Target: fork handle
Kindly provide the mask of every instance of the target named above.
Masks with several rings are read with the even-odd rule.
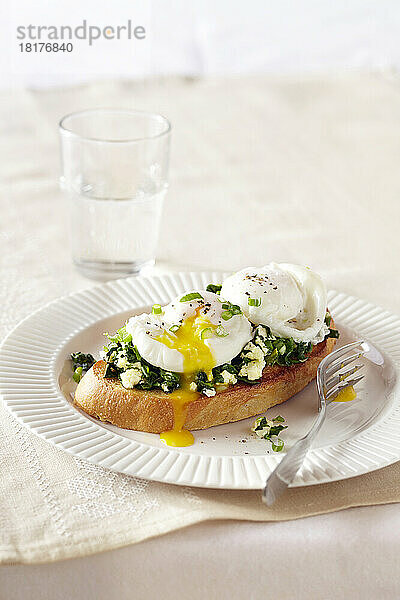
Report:
[[[316,420],[308,433],[304,437],[299,439],[290,449],[282,459],[278,465],[268,478],[263,491],[263,501],[270,507],[275,501],[293,481],[297,473],[302,465],[307,454],[314,440],[324,421],[326,412],[326,405],[323,404]]]

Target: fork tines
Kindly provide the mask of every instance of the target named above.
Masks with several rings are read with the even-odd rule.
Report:
[[[318,369],[317,378],[317,387],[323,394],[324,401],[330,400],[331,401],[337,396],[339,392],[348,387],[356,385],[363,379],[364,375],[361,375],[355,378],[348,379],[363,367],[363,364],[356,364],[345,371],[341,371],[346,367],[350,365],[363,356],[367,349],[367,344],[357,341],[342,347],[328,355],[321,363]],[[359,350],[354,353],[358,346]],[[321,396],[319,400],[321,407]],[[348,352],[353,352],[350,356]]]

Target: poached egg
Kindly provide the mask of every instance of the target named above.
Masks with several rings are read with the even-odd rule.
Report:
[[[179,297],[164,307],[154,305],[152,314],[142,314],[130,318],[125,328],[132,336],[132,343],[136,345],[141,356],[151,364],[166,370],[181,373],[194,373],[201,370],[208,373],[215,367],[230,361],[239,353],[252,336],[252,326],[244,314],[227,315],[220,297],[212,292],[194,290]]]
[[[192,434],[184,428],[185,420],[188,404],[199,396],[194,380],[197,371],[204,371],[210,379],[213,368],[231,360],[239,353],[252,336],[252,326],[244,314],[229,314],[218,295],[211,292],[195,290],[178,297],[166,306],[154,305],[151,314],[143,314],[130,318],[126,325],[126,331],[132,335],[132,341],[137,348],[141,356],[151,364],[166,370],[182,373],[181,387],[170,394],[169,399],[172,403],[174,411],[174,429],[161,433],[160,438],[169,446],[187,446],[192,444],[194,439]]]
[[[267,325],[274,336],[286,338],[292,338],[298,342],[311,342],[315,344],[323,340],[328,329],[324,322],[327,304],[327,294],[325,285],[320,276],[307,267],[285,263],[271,263],[262,267],[248,267],[227,278],[223,283],[221,291],[221,296],[232,303],[239,305],[242,311],[254,325]]]

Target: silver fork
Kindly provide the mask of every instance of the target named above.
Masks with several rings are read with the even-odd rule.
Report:
[[[327,407],[343,389],[356,384],[363,379],[364,375],[349,379],[348,378],[362,368],[363,364],[358,364],[344,371],[341,370],[350,365],[360,358],[369,348],[366,343],[357,341],[341,347],[324,358],[319,365],[317,372],[317,386],[319,401],[319,413],[317,418],[308,433],[294,444],[268,478],[263,491],[263,500],[268,506],[272,505],[275,501],[293,481],[325,419]]]

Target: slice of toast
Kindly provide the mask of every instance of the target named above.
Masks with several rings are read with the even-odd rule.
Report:
[[[316,376],[318,366],[322,359],[333,350],[336,340],[329,338],[314,347],[307,361],[289,367],[273,366],[265,368],[260,381],[252,385],[240,383],[228,387],[210,398],[201,394],[188,404],[184,427],[189,430],[202,429],[217,425],[236,421],[263,413],[271,407],[287,400],[300,391]],[[105,361],[97,361],[80,382],[75,393],[75,404],[89,415],[123,428],[153,433],[160,433],[172,429],[174,424],[174,409],[169,394],[156,390],[125,389],[118,379],[107,379],[103,377],[106,365]]]

